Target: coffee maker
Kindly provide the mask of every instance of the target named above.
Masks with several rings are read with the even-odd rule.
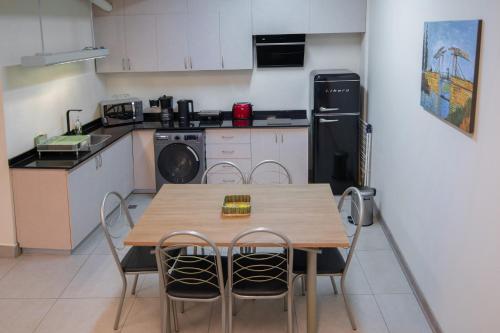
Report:
[[[166,122],[173,121],[174,119],[173,104],[173,100],[172,96],[168,96],[164,95],[159,98],[160,111],[161,110],[160,114],[161,120],[162,122]]]
[[[179,100],[177,101],[178,107],[178,115],[179,125],[182,127],[189,127],[190,125],[190,121],[193,120],[194,115],[193,101],[191,100]]]

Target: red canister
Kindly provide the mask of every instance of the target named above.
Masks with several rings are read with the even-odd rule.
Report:
[[[248,120],[252,119],[253,113],[252,104],[247,102],[240,102],[233,104],[232,111],[232,116],[233,120]]]

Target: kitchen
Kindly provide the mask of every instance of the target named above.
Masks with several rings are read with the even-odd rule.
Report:
[[[160,0],[83,1],[27,0],[0,3],[2,100],[0,151],[2,179],[0,241],[0,317],[40,304],[40,312],[12,321],[12,326],[0,326],[0,331],[13,332],[63,331],[73,325],[86,332],[112,332],[120,297],[121,282],[101,227],[100,207],[106,192],[120,193],[135,223],[148,220],[168,193],[169,184],[207,184],[239,188],[250,179],[252,184],[307,186],[314,183],[331,183],[336,200],[351,185],[369,185],[366,207],[373,203],[375,216],[363,228],[346,286],[361,331],[401,332],[458,331],[436,299],[436,286],[423,275],[423,267],[448,274],[427,261],[421,263],[406,232],[396,221],[424,214],[415,209],[409,198],[427,201],[422,185],[427,183],[420,170],[414,172],[422,182],[406,181],[403,170],[416,168],[394,158],[391,149],[403,149],[405,143],[413,152],[423,152],[414,139],[416,134],[402,115],[389,116],[406,103],[396,96],[386,111],[384,102],[390,99],[379,82],[390,85],[409,64],[390,52],[391,42],[383,34],[408,45],[388,25],[395,19],[414,34],[420,33],[421,22],[442,19],[443,15],[410,19],[414,4],[406,6],[387,0],[381,5],[369,1],[311,0],[240,0],[236,1]],[[336,294],[331,300],[332,286],[318,278],[317,314],[309,314],[317,295],[303,297],[297,282],[294,300],[297,331],[327,331],[333,324],[348,332],[354,327],[348,307]],[[118,331],[160,330],[158,278],[141,275],[135,296],[126,295]],[[248,330],[252,322],[262,321],[266,331],[286,331],[286,313],[279,309],[281,303],[258,301],[254,307],[244,301],[233,320],[235,332]],[[220,310],[188,302],[179,315],[180,332],[207,328],[214,333],[221,330]],[[65,133],[82,127],[83,150],[76,153],[51,152],[46,139],[66,139]],[[53,268],[53,272],[40,272],[40,289],[46,282],[47,292],[27,287],[30,262]],[[373,155],[361,162],[351,156],[364,156],[371,145],[364,142],[368,122],[373,124]],[[69,317],[60,322],[71,303],[76,311],[91,306],[82,318]],[[482,63],[488,63],[488,25],[483,30]],[[473,18],[494,18],[485,5],[478,8]],[[337,96],[330,104],[325,92],[349,93],[348,102]],[[401,136],[395,118],[407,127],[410,137]],[[353,219],[350,200],[340,215]],[[356,228],[346,221],[347,236],[353,236]],[[398,198],[402,198],[406,212],[397,209]],[[198,210],[187,204],[182,208],[196,215]],[[393,16],[396,7],[404,13],[404,19]],[[464,11],[443,18],[462,19]],[[278,164],[258,165],[270,159]],[[478,117],[487,117],[488,111],[481,110]],[[340,121],[345,132],[335,129]],[[407,161],[415,159],[400,151]],[[405,53],[420,47],[412,44]],[[257,210],[259,200],[251,196]],[[496,321],[489,317],[485,327]],[[486,83],[479,84],[487,95]]]

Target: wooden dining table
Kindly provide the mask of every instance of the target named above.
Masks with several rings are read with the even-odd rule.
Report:
[[[307,333],[317,333],[316,288],[317,254],[321,248],[346,248],[350,246],[345,229],[329,184],[287,185],[221,185],[187,184],[179,185],[169,184],[163,186],[154,198],[139,221],[124,241],[126,245],[137,246],[156,246],[163,235],[182,230],[193,230],[204,234],[219,247],[228,247],[235,236],[241,232],[252,228],[265,227],[283,234],[289,238],[294,248],[307,251]],[[244,217],[224,217],[220,212],[225,195],[248,193],[251,197],[251,215]],[[256,246],[267,246],[265,236],[253,240]],[[185,240],[191,244],[200,246],[191,239]],[[183,240],[176,238],[177,244]]]

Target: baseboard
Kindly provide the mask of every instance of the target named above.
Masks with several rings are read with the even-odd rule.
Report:
[[[155,194],[157,193],[156,190],[150,189],[136,189],[131,193],[138,194]]]
[[[398,245],[385,221],[382,216],[381,212],[375,204],[374,207],[374,213],[377,219],[380,223],[385,234],[389,242],[406,277],[410,285],[424,315],[431,329],[435,333],[441,333],[443,332],[436,318],[415,278],[408,265]]]
[[[38,254],[57,255],[61,255],[68,256],[72,254],[72,251],[70,250],[47,249],[33,248],[22,248],[22,253],[25,254]]]
[[[0,258],[13,258],[18,256],[22,253],[21,252],[20,248],[17,243],[16,245],[0,245]]]

